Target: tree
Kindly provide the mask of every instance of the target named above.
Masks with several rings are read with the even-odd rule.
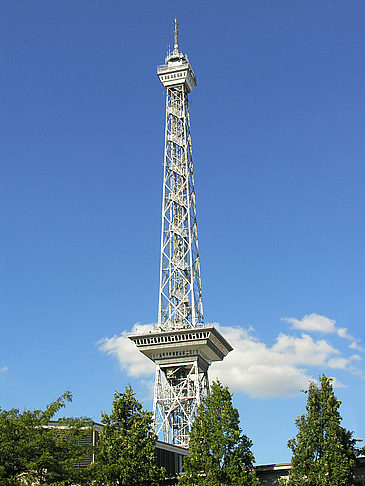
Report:
[[[353,478],[358,452],[355,446],[356,440],[352,438],[353,433],[347,430],[340,425],[342,418],[339,412],[341,403],[334,395],[331,378],[327,378],[323,375],[320,379],[319,385],[315,382],[311,382],[309,386],[306,409],[306,413],[299,416],[295,421],[298,431],[297,436],[288,441],[288,446],[292,451],[292,466],[287,484],[291,486],[305,485],[310,486],[348,486],[353,485]]]
[[[190,436],[189,449],[191,454],[184,459],[184,473],[179,479],[179,484],[186,485],[203,485],[216,486],[220,485],[253,486],[259,485],[253,467],[254,458],[251,451],[252,441],[241,432],[238,410],[232,406],[232,396],[227,387],[223,387],[218,380],[212,384],[210,395],[198,408]]]
[[[74,467],[91,451],[79,443],[85,435],[89,432],[90,420],[82,418],[59,419],[56,425],[50,426],[50,422],[56,413],[72,400],[72,393],[68,391],[49,405],[43,410],[26,410],[20,414],[19,409],[5,410],[0,410],[0,486],[21,484],[35,484],[60,485],[67,486],[75,483],[82,484],[85,471],[81,471]]]
[[[18,410],[13,409],[9,411],[0,410],[0,485],[3,486],[17,484],[16,477],[23,472],[27,470],[26,453],[26,447],[28,442],[29,432],[24,421],[20,415]]]
[[[103,413],[101,422],[105,425],[100,432],[99,439],[96,450],[96,461],[94,469],[96,484],[106,486],[132,486],[136,485],[143,486],[157,486],[164,478],[164,469],[157,466],[155,451],[157,437],[152,429],[152,414],[144,410],[141,403],[137,401],[131,387],[126,387],[124,394],[115,392],[112,411],[110,415]]]

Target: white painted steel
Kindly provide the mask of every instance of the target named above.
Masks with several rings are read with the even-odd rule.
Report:
[[[164,65],[157,67],[157,74],[166,91],[166,114],[162,214],[160,275],[158,321],[152,333],[148,334],[129,336],[142,352],[156,363],[153,414],[157,436],[163,434],[164,441],[188,448],[189,435],[197,407],[207,396],[209,392],[208,369],[212,361],[222,360],[232,348],[220,334],[210,326],[205,327],[204,323],[197,225],[188,95],[196,85],[196,79],[187,57],[179,51],[177,32],[177,22],[175,18],[174,51],[168,53]],[[190,334],[189,329],[205,332]]]
[[[163,189],[159,303],[156,331],[163,332],[177,331],[182,329],[203,327],[204,323],[195,196],[188,95],[196,85],[196,79],[187,57],[179,51],[177,32],[177,22],[175,18],[174,52],[168,54],[165,66],[158,66],[158,75],[166,90],[166,114]],[[198,357],[189,362],[177,356],[165,366],[159,364],[156,353],[156,370],[153,413],[157,436],[162,433],[165,441],[188,448],[189,435],[197,407],[209,393],[208,370],[209,363],[204,361],[204,366],[200,367]]]
[[[162,331],[167,331],[204,325],[198,240],[195,195],[188,99],[188,93],[191,87],[186,81],[187,77],[196,80],[186,56],[178,52],[178,46],[175,33],[175,51],[167,57],[165,68],[158,68],[159,77],[166,90],[166,116],[162,216],[160,277],[160,285],[158,319],[157,327]],[[165,80],[165,76],[175,76],[177,77]]]
[[[162,433],[165,441],[171,443],[184,447],[188,447],[189,438],[189,434],[195,416],[196,410],[199,405],[207,396],[209,392],[208,372],[200,369],[197,360],[180,366],[178,363],[164,367],[156,364],[155,389],[154,408],[153,410],[156,433],[158,435]]]

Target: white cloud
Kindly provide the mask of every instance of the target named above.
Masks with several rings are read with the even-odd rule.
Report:
[[[312,314],[306,315],[301,320],[294,318],[282,318],[282,320],[287,322],[291,324],[294,329],[298,329],[304,331],[319,331],[325,333],[336,333],[336,321],[320,315],[313,313]]]
[[[339,354],[340,352],[329,344],[324,340],[315,341],[312,337],[307,334],[302,333],[301,337],[295,337],[284,334],[281,333],[277,338],[276,342],[272,348],[273,351],[285,355],[285,359],[293,364],[314,366],[323,365],[328,357],[333,354]]]
[[[337,328],[337,332],[338,336],[345,339],[352,340],[354,339],[353,336],[352,336],[348,333],[347,328]]]
[[[0,373],[4,373],[8,371],[8,366],[4,365],[6,366],[4,366],[1,368],[0,369]]]
[[[350,367],[352,361],[358,361],[362,359],[359,355],[353,355],[348,358],[340,357],[333,358],[329,360],[327,364],[330,368],[337,369],[347,369],[351,371],[354,369]]]
[[[226,327],[215,324],[230,343],[234,349],[225,359],[222,363],[213,364],[210,375],[213,379],[217,377],[224,383],[228,385],[232,391],[241,391],[255,397],[291,396],[297,394],[299,390],[307,387],[309,381],[313,379],[307,371],[307,366],[325,366],[326,361],[331,357],[340,353],[339,351],[323,340],[315,341],[309,334],[304,334],[300,337],[295,337],[280,333],[275,342],[271,348],[250,332],[240,327]]]
[[[291,324],[294,329],[310,332],[321,332],[327,334],[337,334],[341,338],[346,339],[352,341],[350,345],[351,349],[356,349],[363,352],[363,349],[354,338],[354,337],[349,334],[347,328],[341,327],[336,327],[336,321],[325,316],[320,315],[315,313],[310,314],[306,315],[301,319],[291,318],[283,318],[281,319]]]
[[[313,380],[312,376],[328,369],[346,370],[352,373],[360,373],[351,363],[362,358],[356,354],[345,358],[341,352],[324,339],[315,339],[308,333],[321,331],[325,333],[335,333],[349,339],[347,332],[344,328],[337,328],[334,320],[315,314],[309,314],[301,320],[293,318],[283,319],[295,328],[303,331],[300,336],[292,335],[288,333],[280,333],[276,338],[275,342],[270,347],[256,336],[253,328],[245,329],[241,327],[223,326],[214,324],[234,348],[222,362],[214,363],[210,369],[210,379],[218,378],[233,391],[243,392],[253,397],[295,396],[300,390],[308,386],[309,381]],[[121,369],[130,376],[135,378],[152,377],[155,369],[153,362],[144,356],[127,336],[132,333],[144,333],[152,330],[152,324],[145,325],[135,324],[131,332],[123,331],[121,335],[103,339],[98,344],[100,350],[117,358]],[[336,387],[343,386],[338,380],[333,383]]]
[[[109,355],[115,356],[118,360],[121,370],[126,371],[129,376],[136,378],[152,375],[154,371],[154,366],[153,362],[144,356],[137,348],[133,341],[128,338],[128,335],[133,334],[149,332],[154,325],[151,324],[142,325],[138,323],[133,326],[132,332],[123,331],[120,336],[114,336],[110,338],[105,338],[97,343],[99,349]]]
[[[290,396],[296,395],[300,389],[306,388],[311,378],[304,369],[299,369],[292,366],[283,366],[273,365],[273,366],[254,364],[243,370],[233,364],[237,359],[228,359],[221,367],[213,364],[210,376],[214,379],[219,378],[221,382],[229,386],[232,391],[244,392],[253,397],[265,398],[267,397]]]
[[[358,343],[359,342],[355,340],[348,346],[352,349],[362,352],[364,351],[364,348]]]

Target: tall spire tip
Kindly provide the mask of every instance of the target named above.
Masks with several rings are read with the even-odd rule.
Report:
[[[174,51],[179,52],[178,37],[178,25],[177,18],[175,15],[174,26]]]

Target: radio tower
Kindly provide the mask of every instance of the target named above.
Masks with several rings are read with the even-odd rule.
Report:
[[[151,333],[130,336],[141,352],[156,363],[153,413],[156,432],[158,436],[162,433],[165,441],[188,448],[189,434],[197,407],[209,394],[208,369],[211,362],[221,360],[233,349],[215,328],[204,324],[194,183],[188,99],[188,95],[196,85],[196,79],[187,56],[179,51],[177,21],[175,17],[174,48],[173,52],[168,52],[164,65],[157,67],[157,74],[166,91],[166,115],[162,216],[160,279],[158,321]]]

